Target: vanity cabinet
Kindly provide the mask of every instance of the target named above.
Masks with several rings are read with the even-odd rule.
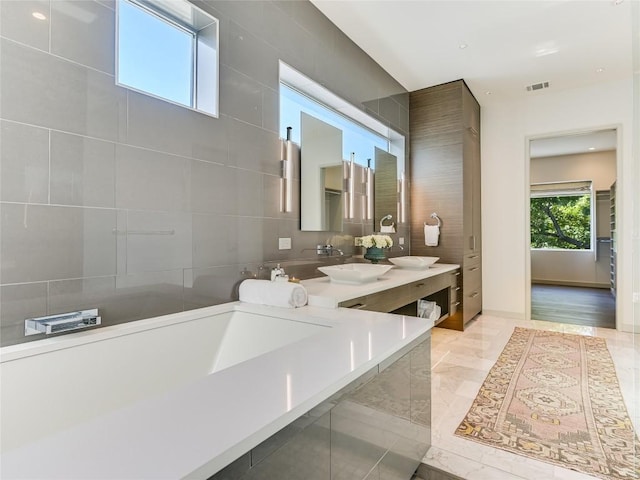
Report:
[[[459,295],[458,279],[460,275],[460,269],[422,279],[389,289],[339,302],[340,307],[352,308],[363,310],[417,316],[417,301],[430,296],[442,309],[441,318],[443,323],[452,312],[457,313],[460,304]]]
[[[438,326],[463,330],[465,324],[482,311],[482,270],[480,128],[480,107],[463,80],[453,82],[416,91],[410,94],[411,235],[412,255],[440,257],[440,262],[461,265],[461,275],[457,287],[457,310]],[[442,222],[438,246],[425,246],[424,223],[434,223],[430,218],[431,213],[437,213]]]

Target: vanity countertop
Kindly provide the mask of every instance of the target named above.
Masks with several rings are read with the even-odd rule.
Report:
[[[308,293],[308,305],[329,308],[336,308],[340,303],[366,295],[372,294],[445,273],[458,269],[460,265],[450,264],[441,264],[437,263],[426,269],[405,269],[394,267],[376,281],[357,285],[332,283],[328,276],[301,281]]]
[[[310,306],[288,309],[235,302],[152,319],[163,325],[194,316],[206,316],[233,309],[329,326],[324,331],[157,395],[152,396],[3,453],[0,458],[3,478],[61,478],[70,479],[103,478],[207,478],[403,348],[418,340],[432,328],[433,322],[423,318],[337,308],[333,309]],[[423,272],[395,272],[389,278],[392,284],[448,271],[446,266]],[[66,336],[54,341],[73,343],[76,337]],[[355,292],[360,288],[371,291],[371,285],[348,289]],[[125,327],[135,330],[137,321]],[[321,289],[323,282],[318,280],[319,291],[335,291]],[[108,337],[110,330],[105,329],[100,335]],[[381,287],[391,284],[379,281]]]

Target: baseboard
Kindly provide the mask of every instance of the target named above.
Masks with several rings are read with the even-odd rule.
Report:
[[[609,289],[611,284],[596,283],[590,282],[582,282],[555,280],[546,280],[532,279],[531,282],[532,284],[545,285],[553,285],[568,286],[581,287],[594,288]]]
[[[492,316],[517,320],[525,320],[525,313],[521,312],[513,312],[497,310],[493,310],[483,309],[482,315]]]

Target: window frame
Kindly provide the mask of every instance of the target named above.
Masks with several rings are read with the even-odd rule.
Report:
[[[153,0],[116,0],[115,60],[115,84],[121,87],[153,98],[216,118],[219,118],[219,57],[219,48],[220,22],[216,17],[185,0],[181,0],[189,9],[193,19],[191,23],[184,21],[162,8],[160,3],[156,4]],[[120,9],[122,3],[126,3],[163,22],[172,27],[187,33],[191,38],[191,63],[189,72],[190,80],[190,104],[187,105],[155,93],[120,82],[119,77],[120,64],[119,60],[120,50]],[[213,40],[215,54],[213,59],[206,57],[202,54],[201,45],[206,40]],[[214,85],[208,87],[198,79],[203,71],[211,77]],[[215,33],[213,39],[204,36],[202,32],[215,25]],[[205,104],[200,102],[201,97],[209,97]],[[206,90],[211,95],[203,95]]]
[[[562,181],[531,184],[531,187],[537,187],[548,188],[542,192],[534,194],[532,189],[530,189],[529,201],[529,212],[531,212],[531,200],[535,198],[574,197],[581,197],[585,195],[589,195],[589,248],[574,248],[548,247],[535,247],[531,245],[531,237],[532,233],[531,224],[531,213],[529,215],[529,235],[530,251],[537,251],[574,252],[594,252],[595,247],[596,223],[595,194],[592,180],[583,180],[579,181]],[[580,183],[584,185],[582,190],[579,190]]]

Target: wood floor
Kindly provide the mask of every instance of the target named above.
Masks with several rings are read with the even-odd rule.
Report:
[[[610,328],[615,328],[615,299],[608,289],[533,284],[531,292],[531,319],[543,320],[597,327]]]

